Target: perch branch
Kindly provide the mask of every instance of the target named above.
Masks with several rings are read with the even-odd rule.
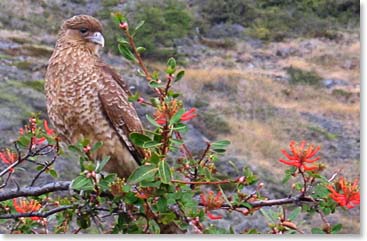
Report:
[[[8,200],[13,198],[31,196],[37,196],[48,193],[58,191],[64,191],[69,190],[69,187],[71,183],[70,181],[61,181],[57,182],[51,183],[45,185],[41,187],[26,187],[14,189],[7,191],[2,191],[0,194],[0,201],[3,201]]]

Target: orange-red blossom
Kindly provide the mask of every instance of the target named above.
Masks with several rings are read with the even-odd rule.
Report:
[[[7,151],[1,152],[0,153],[0,158],[5,164],[10,165],[17,161],[18,157],[17,159],[17,154],[12,152],[8,149],[5,150]],[[15,170],[13,168],[9,170],[12,172]]]
[[[221,192],[218,192],[215,196],[213,191],[209,191],[207,195],[203,194],[204,193],[200,194],[200,199],[201,203],[205,208],[205,212],[207,215],[211,220],[215,220],[222,219],[222,216],[218,215],[215,215],[208,211],[213,210],[220,208],[223,205],[224,201],[223,197]]]
[[[18,213],[30,213],[39,211],[40,207],[41,209],[41,204],[38,202],[34,200],[28,201],[24,199],[19,200],[21,201],[16,201],[18,200],[14,198],[13,200],[13,204],[15,209]],[[33,220],[39,220],[42,218],[40,217],[29,217]]]
[[[341,206],[350,209],[355,207],[355,206],[360,204],[360,193],[358,185],[358,179],[357,179],[352,183],[347,182],[344,178],[345,177],[340,177],[339,181],[336,184],[336,189],[335,189],[332,184],[327,187],[331,193],[330,192],[330,197]]]
[[[21,128],[20,127],[19,134],[22,135],[26,132],[28,132],[35,133],[36,129],[36,119],[34,118],[30,118],[29,122],[30,124],[30,130],[28,130],[27,126],[25,129]],[[53,129],[49,128],[48,123],[45,119],[44,121],[44,127],[45,131],[48,136],[53,136],[55,133]],[[37,145],[39,145],[45,142],[47,138],[43,137],[38,138],[34,137],[33,139],[32,137],[32,144]]]
[[[167,114],[165,110],[164,110],[165,108],[161,109],[163,110],[158,110],[155,114],[155,119],[158,124],[162,125],[166,124],[166,116]],[[180,118],[181,121],[188,121],[196,117],[197,115],[196,113],[197,109],[195,108],[191,108],[191,109],[182,114],[182,115]],[[172,117],[177,111],[176,106],[171,112],[170,110]]]
[[[289,145],[291,153],[289,153],[285,150],[281,150],[281,151],[285,156],[288,160],[280,159],[279,161],[287,165],[294,166],[301,170],[302,171],[311,171],[316,170],[320,167],[316,166],[318,165],[308,166],[309,163],[313,163],[320,159],[320,157],[314,157],[320,149],[320,146],[314,147],[314,145],[306,145],[306,141],[302,141],[298,146],[295,141],[291,141]]]

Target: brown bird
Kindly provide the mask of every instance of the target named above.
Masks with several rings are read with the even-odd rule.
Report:
[[[128,138],[131,132],[142,132],[143,128],[140,120],[132,104],[128,102],[128,96],[131,94],[126,84],[112,68],[107,65],[100,59],[98,52],[104,45],[104,38],[102,34],[102,25],[96,18],[85,15],[79,15],[66,20],[61,27],[54,51],[49,61],[46,76],[45,91],[46,91],[48,115],[56,130],[63,140],[68,143],[75,143],[82,138],[86,138],[94,142],[102,141],[103,145],[93,157],[99,159],[106,155],[112,157],[104,169],[109,172],[115,172],[121,177],[128,177],[138,165],[144,156],[144,152],[133,145]]]

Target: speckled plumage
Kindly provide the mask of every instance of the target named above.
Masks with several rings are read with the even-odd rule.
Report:
[[[47,70],[45,87],[47,99],[47,107],[49,118],[64,141],[68,143],[75,143],[83,137],[87,138],[94,142],[101,141],[105,144],[96,154],[95,158],[100,158],[107,155],[112,156],[105,168],[106,171],[115,172],[121,177],[127,177],[138,166],[138,162],[144,155],[142,151],[133,146],[128,137],[131,132],[142,132],[143,128],[134,108],[128,101],[129,91],[124,81],[109,66],[102,62],[98,55],[98,50],[104,42],[97,38],[100,45],[90,39],[102,32],[102,26],[98,20],[90,16],[84,15],[79,15],[65,21],[61,28],[54,52],[50,59]]]

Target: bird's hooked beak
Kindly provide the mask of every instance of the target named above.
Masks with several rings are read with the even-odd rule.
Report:
[[[104,47],[104,43],[105,41],[103,35],[99,32],[94,32],[92,36],[87,37],[85,38],[92,42],[100,45],[103,47]]]

